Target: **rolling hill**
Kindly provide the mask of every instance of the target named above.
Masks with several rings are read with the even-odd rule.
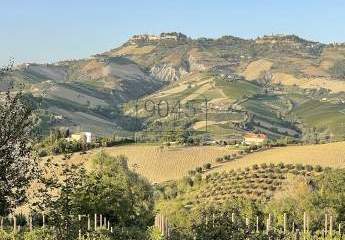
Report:
[[[237,138],[247,131],[258,131],[266,133],[272,138],[304,138],[313,128],[319,135],[315,142],[331,138],[341,140],[344,136],[343,131],[338,131],[345,116],[342,112],[345,107],[345,87],[344,70],[345,44],[324,44],[299,38],[293,35],[275,35],[259,37],[255,39],[243,39],[231,36],[226,36],[216,39],[201,38],[193,39],[179,33],[164,33],[158,36],[148,35],[135,35],[121,46],[85,59],[66,61],[50,64],[26,64],[16,67],[9,77],[19,83],[24,83],[26,91],[36,99],[41,101],[43,132],[48,132],[48,128],[65,126],[75,130],[89,130],[99,135],[124,134],[156,128],[157,123],[162,124],[166,131],[170,126],[203,132],[207,131],[213,138]],[[207,111],[204,102],[205,98],[208,102]],[[193,114],[186,113],[193,108]],[[327,121],[321,120],[327,117]],[[180,118],[182,112],[184,117]]]

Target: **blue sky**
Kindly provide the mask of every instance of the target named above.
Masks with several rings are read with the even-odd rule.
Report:
[[[44,0],[0,0],[0,21],[1,25],[0,38],[0,65],[6,64],[11,56],[17,63],[28,62],[53,62],[58,60],[82,58],[116,47],[126,41],[131,35],[141,33],[156,33],[174,31],[182,32],[194,38],[201,37],[210,37],[215,38],[225,35],[232,35],[247,38],[254,38],[265,34],[278,33],[292,33],[308,39],[324,42],[345,42],[345,1],[339,0],[243,0],[234,1],[228,0],[123,0],[58,0],[54,1]]]

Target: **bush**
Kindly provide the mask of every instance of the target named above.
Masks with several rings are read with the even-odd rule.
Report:
[[[5,231],[1,230],[0,231],[0,239],[3,240],[11,240],[15,239],[15,238],[12,233],[6,233]]]
[[[38,156],[40,157],[44,157],[48,156],[48,153],[46,149],[42,149],[38,151]]]
[[[291,164],[287,164],[286,167],[286,168],[290,170],[295,168],[295,166]]]
[[[192,187],[193,185],[193,181],[191,177],[185,177],[182,179],[182,183],[186,186]]]
[[[211,163],[207,163],[203,165],[204,170],[207,170],[211,169]]]
[[[306,165],[305,169],[310,172],[313,171],[314,167],[313,169],[313,166],[309,165]]]
[[[283,162],[280,162],[277,166],[282,169],[286,167],[285,166]]]
[[[304,166],[301,164],[296,164],[296,168],[298,171],[303,170],[304,170]]]
[[[216,162],[223,162],[223,158],[222,157],[218,157],[217,159],[216,157]]]
[[[147,231],[148,235],[148,240],[163,240],[165,239],[163,235],[162,234],[159,229],[153,226],[151,227],[149,227]]]
[[[194,170],[198,173],[202,173],[203,169],[202,171],[202,167],[198,167]]]
[[[320,165],[316,165],[314,169],[316,172],[322,172],[323,169]]]
[[[267,164],[266,163],[262,163],[261,165],[260,163],[261,168],[266,169],[267,168]]]
[[[36,229],[31,232],[28,232],[24,234],[24,239],[27,240],[42,240],[40,239],[49,240],[54,240],[53,234],[50,230],[46,229]]]
[[[195,183],[197,184],[201,183],[202,179],[202,175],[199,173],[200,174],[196,174],[194,180]]]
[[[252,167],[253,170],[257,170],[259,168],[257,164],[254,164]]]

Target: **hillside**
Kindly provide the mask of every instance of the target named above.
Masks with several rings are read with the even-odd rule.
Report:
[[[131,145],[107,148],[104,149],[104,152],[112,156],[125,155],[128,159],[128,164],[130,168],[136,171],[144,176],[152,182],[161,182],[180,179],[187,174],[189,170],[194,169],[206,163],[213,162],[217,158],[230,153],[236,153],[238,150],[230,150],[227,148],[214,146],[196,147],[190,147],[186,148],[182,147],[178,147],[162,148],[156,145],[146,145]],[[82,163],[88,166],[89,160],[101,150],[92,150],[89,154],[85,155],[74,154],[70,161],[73,163]],[[64,158],[62,156],[53,156],[55,160]]]
[[[256,152],[241,156],[239,153],[241,149],[233,147],[207,146],[187,147],[177,147],[179,146],[164,147],[157,145],[140,144],[120,146],[106,148],[102,149],[111,156],[125,155],[128,159],[129,167],[140,173],[152,182],[163,182],[173,180],[177,180],[187,176],[190,170],[194,170],[198,167],[203,167],[204,164],[211,163],[211,169],[205,174],[211,174],[216,172],[231,171],[239,169],[244,169],[253,165],[272,164],[276,165],[280,163],[296,165],[301,164],[314,166],[319,165],[324,168],[328,167],[337,168],[341,168],[345,167],[345,142],[334,143],[315,145],[293,146],[282,147]],[[77,153],[73,154],[70,161],[73,163],[82,163],[88,166],[89,160],[101,150],[98,149],[89,151],[88,155],[82,155]],[[237,155],[236,159],[220,162],[216,159],[230,155]],[[61,156],[53,156],[54,160],[65,158]]]
[[[260,37],[256,39],[243,39],[231,36],[225,36],[218,39],[192,39],[180,33],[164,33],[159,36],[147,35],[136,35],[119,47],[86,59],[59,62],[54,64],[27,64],[17,67],[10,77],[20,83],[25,83],[27,92],[31,93],[37,100],[42,99],[42,115],[44,119],[42,126],[45,133],[51,127],[66,126],[76,130],[90,130],[100,135],[105,135],[114,133],[127,135],[134,131],[157,129],[157,122],[163,126],[164,130],[170,130],[170,126],[190,129],[201,132],[206,132],[206,124],[204,99],[208,99],[208,109],[207,130],[214,138],[230,138],[237,139],[246,131],[259,131],[267,133],[271,138],[306,138],[308,129],[315,128],[320,137],[312,141],[322,141],[331,137],[338,140],[343,139],[344,134],[337,130],[345,116],[342,112],[345,101],[344,61],[345,57],[345,44],[323,44],[303,39],[293,35],[276,35]],[[184,113],[191,108],[192,102],[194,113],[180,119],[180,105],[184,105]],[[317,105],[321,101],[325,102],[311,114],[303,110],[307,106]],[[168,113],[158,115],[158,104],[167,106],[159,109]],[[139,99],[139,112],[135,112],[135,102]],[[169,114],[178,101],[178,111],[174,108],[175,114]],[[329,115],[327,122],[317,120]],[[152,104],[151,108],[144,104],[148,101]],[[176,122],[176,113],[179,117]]]

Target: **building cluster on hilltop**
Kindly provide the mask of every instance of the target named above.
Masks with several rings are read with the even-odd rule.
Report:
[[[142,41],[148,42],[151,41],[170,40],[174,40],[176,41],[183,40],[187,39],[187,36],[181,33],[173,32],[171,33],[162,33],[159,35],[142,34],[138,35],[134,35],[130,40],[131,42]]]
[[[289,45],[293,47],[298,48],[302,45],[303,45],[308,48],[314,48],[319,46],[322,45],[321,43],[313,42],[302,39],[295,35],[294,35],[274,34],[276,35],[266,35],[262,37],[259,37],[254,41],[258,44],[280,44]]]

